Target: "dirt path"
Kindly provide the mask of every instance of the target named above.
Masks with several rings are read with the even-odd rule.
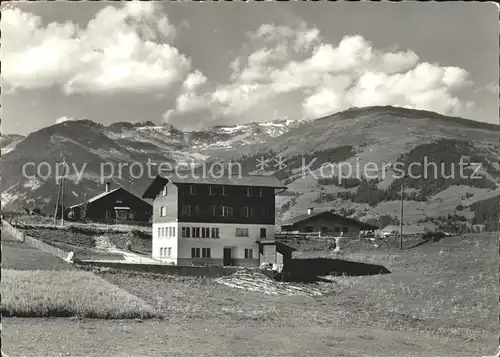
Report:
[[[246,322],[229,326],[214,326],[202,320],[186,324],[171,324],[165,321],[122,321],[14,318],[5,318],[3,322],[3,348],[9,356],[76,356],[101,357],[149,356],[154,357],[185,356],[264,356],[268,357],[309,356],[332,356],[341,357],[368,356],[401,357],[420,356],[431,357],[446,356],[477,357],[495,353],[496,336],[491,336],[491,346],[483,344],[420,334],[411,334],[403,332],[353,328],[333,329],[329,326],[320,326],[312,328],[299,328],[263,326]]]

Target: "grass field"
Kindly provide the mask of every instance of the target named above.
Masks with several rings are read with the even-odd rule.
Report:
[[[158,306],[163,306],[170,318],[186,321],[192,318],[214,319],[221,323],[229,319],[236,320],[270,321],[279,325],[300,326],[332,325],[337,327],[346,326],[371,326],[387,330],[398,330],[426,332],[464,340],[481,340],[486,334],[497,332],[498,320],[497,311],[491,307],[497,306],[498,286],[497,266],[498,262],[498,233],[444,238],[438,242],[431,242],[413,249],[395,253],[354,253],[345,255],[343,259],[382,265],[390,270],[392,274],[352,277],[329,277],[334,283],[333,294],[316,298],[304,297],[276,297],[234,290],[206,279],[180,278],[131,273],[127,274],[106,274],[105,278]]]
[[[167,320],[144,321],[139,328],[135,323],[91,320],[78,322],[63,319],[56,320],[34,319],[29,325],[22,319],[6,319],[4,335],[7,352],[36,356],[22,347],[27,342],[36,344],[40,354],[53,355],[70,348],[72,356],[122,356],[137,355],[160,356],[231,356],[237,353],[247,356],[444,356],[481,356],[495,353],[498,345],[498,317],[496,307],[498,303],[498,233],[449,237],[400,252],[375,251],[346,254],[341,258],[382,265],[389,270],[390,274],[372,276],[344,277],[326,276],[331,282],[331,294],[317,297],[301,296],[274,296],[238,290],[216,283],[213,279],[170,276],[142,273],[108,271],[99,273],[102,278],[138,297],[165,315]],[[306,253],[310,258],[323,253],[311,251]],[[63,337],[67,342],[59,342],[51,336]],[[95,338],[95,343],[88,340],[89,333]]]
[[[387,330],[399,330],[429,332],[448,337],[455,337],[467,340],[477,340],[482,338],[484,333],[497,331],[497,312],[490,307],[497,305],[497,259],[496,240],[476,237],[462,238],[453,243],[461,246],[456,247],[451,244],[437,243],[433,246],[434,252],[426,252],[430,247],[398,254],[353,254],[344,258],[383,265],[390,270],[391,274],[372,276],[348,277],[329,277],[334,283],[333,294],[316,298],[304,297],[278,297],[234,290],[207,279],[183,278],[133,273],[104,274],[106,279],[159,307],[164,306],[164,311],[172,319],[184,321],[194,318],[213,319],[221,323],[229,319],[238,320],[270,321],[279,325],[300,326],[332,325],[337,327],[346,326],[371,326]]]
[[[1,311],[3,317],[14,316],[32,317],[49,316],[69,316],[103,318],[143,318],[159,316],[155,311],[142,300],[94,275],[87,272],[77,271],[73,266],[50,254],[43,252],[28,244],[18,241],[6,232],[2,230],[2,278],[0,288],[2,299],[2,306]]]
[[[1,314],[6,317],[67,317],[124,319],[129,318],[147,318],[159,316],[153,309],[140,299],[116,287],[91,273],[79,271],[23,271],[7,269],[2,269],[1,293],[2,299]]]

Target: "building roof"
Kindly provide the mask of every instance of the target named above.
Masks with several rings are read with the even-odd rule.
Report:
[[[138,197],[132,193],[126,190],[122,187],[118,187],[118,188],[113,189],[106,192],[106,191],[99,194],[91,198],[86,201],[87,203],[88,204],[98,200],[106,196],[119,190],[121,190],[125,191],[131,195],[142,201],[143,201],[140,197]],[[82,205],[86,202],[81,202],[81,203],[68,207],[70,208],[74,208]],[[146,203],[149,204],[148,202],[144,201]]]
[[[330,211],[320,211],[318,212],[313,212],[309,214],[305,213],[294,217],[281,223],[281,226],[291,226],[297,223],[309,220],[309,219],[323,215],[329,216],[329,218],[334,218],[340,220],[345,223],[354,225],[364,230],[374,230],[378,228],[371,225],[351,218],[345,217],[341,215],[336,214]]]
[[[399,231],[400,227],[395,225],[389,225],[385,227],[381,229],[380,228],[380,232],[390,232],[395,230]]]
[[[287,189],[287,187],[280,180],[273,176],[267,175],[250,175],[240,176],[236,174],[234,175],[223,175],[222,177],[218,177],[218,175],[207,173],[206,175],[198,174],[194,174],[189,171],[183,172],[163,172],[158,175],[144,193],[142,197],[145,198],[153,198],[157,195],[167,182],[171,182],[174,184],[210,184],[217,185],[240,186],[267,187]]]
[[[198,184],[212,184],[221,185],[244,186],[271,187],[278,188],[286,188],[280,180],[273,176],[269,175],[247,175],[243,176],[233,175],[223,175],[222,177],[218,177],[212,174],[200,175],[189,175],[189,172],[184,173],[166,172],[162,172],[161,176],[168,179],[170,181],[175,184],[179,183]]]

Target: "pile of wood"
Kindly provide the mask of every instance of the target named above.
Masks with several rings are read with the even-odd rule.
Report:
[[[217,282],[231,287],[243,290],[258,292],[270,295],[295,295],[316,296],[320,296],[324,295],[324,292],[318,284],[303,284],[283,282],[279,282],[274,280],[259,272],[242,270],[235,273],[234,274],[216,279]]]

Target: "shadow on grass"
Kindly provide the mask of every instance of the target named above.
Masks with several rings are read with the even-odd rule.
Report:
[[[361,276],[385,274],[391,273],[388,269],[383,266],[379,265],[349,261],[340,259],[318,258],[314,258],[310,259],[292,259],[281,276],[274,277],[278,280],[300,282],[308,282],[329,281],[319,277],[328,275],[339,276]]]

